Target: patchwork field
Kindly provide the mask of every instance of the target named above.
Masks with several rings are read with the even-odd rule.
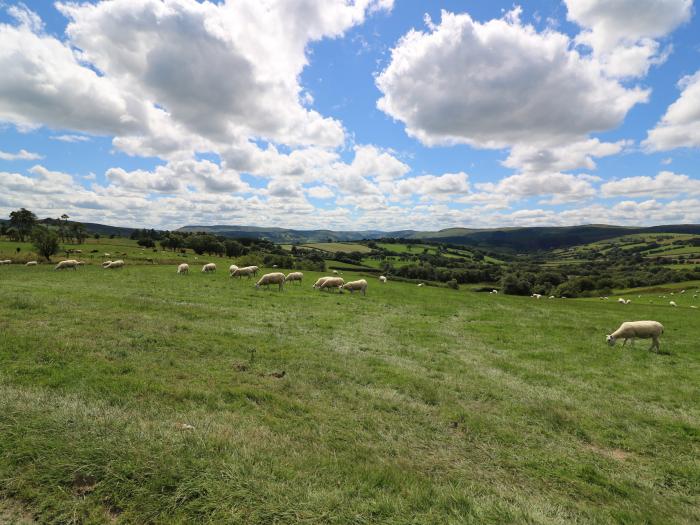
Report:
[[[226,274],[175,276],[175,266],[134,266],[107,272],[92,264],[74,272],[0,265],[0,496],[10,503],[0,509],[26,509],[40,523],[418,523],[697,523],[700,519],[700,311],[635,301],[626,306],[599,300],[538,300],[392,282],[382,286],[372,277],[367,296],[317,292],[309,286],[319,274],[307,273],[303,286],[288,286],[283,292],[255,290],[250,280],[230,280]],[[648,353],[646,340],[624,348],[605,346],[605,334],[630,319],[656,319],[666,325],[661,354]]]

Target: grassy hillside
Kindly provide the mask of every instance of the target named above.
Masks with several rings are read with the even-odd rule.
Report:
[[[108,272],[91,265],[75,272],[55,272],[47,267],[0,266],[0,496],[27,507],[41,521],[56,523],[485,523],[697,523],[700,519],[700,353],[696,352],[700,321],[698,310],[635,302],[628,306],[594,300],[536,300],[371,280],[368,296],[322,293],[309,289],[316,274],[307,274],[303,286],[290,286],[283,292],[255,290],[249,280],[233,281],[224,274],[175,276],[173,266],[134,266]],[[647,352],[645,341],[624,349],[605,347],[604,336],[623,320],[654,318],[666,325],[661,355]]]

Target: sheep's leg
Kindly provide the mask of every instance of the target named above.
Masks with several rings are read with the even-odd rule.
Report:
[[[623,341],[622,347],[626,346],[628,340],[626,337]]]
[[[656,349],[656,353],[659,353],[660,350],[658,338],[653,338],[652,343],[649,349],[649,351]]]

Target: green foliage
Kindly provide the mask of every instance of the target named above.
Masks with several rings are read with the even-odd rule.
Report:
[[[32,212],[24,208],[10,212],[10,219],[9,223],[11,228],[16,232],[18,239],[23,242],[25,239],[31,232],[37,222],[37,216]]]
[[[44,226],[35,226],[31,234],[31,241],[38,255],[45,258],[49,262],[51,257],[52,256],[59,252],[59,241],[56,232]]]

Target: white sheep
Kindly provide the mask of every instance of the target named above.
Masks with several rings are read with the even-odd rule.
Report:
[[[248,267],[244,267],[235,269],[230,273],[230,277],[237,277],[241,278],[244,274],[249,278],[256,275],[258,268],[255,266],[250,266]]]
[[[677,305],[675,301],[671,301],[670,300],[669,305],[673,307],[677,307]]]
[[[664,333],[664,328],[661,323],[654,321],[635,321],[633,322],[623,322],[615,332],[606,336],[606,341],[610,346],[614,346],[617,339],[624,338],[623,347],[628,340],[634,340],[635,338],[648,339],[654,339],[649,350],[656,348],[657,353],[659,350],[659,336]]]
[[[184,275],[189,273],[189,266],[187,263],[183,263],[178,266],[177,270],[177,274],[180,275]]]
[[[386,283],[387,281],[387,277],[383,275],[379,276],[379,281],[382,283]]]
[[[212,273],[216,271],[216,264],[214,263],[210,263],[203,265],[201,272],[204,273]]]
[[[619,298],[617,303],[626,304],[626,300],[623,298]]]
[[[107,260],[102,263],[102,267],[105,268],[110,264],[113,262],[111,260]]]
[[[285,281],[289,282],[294,281],[298,281],[301,286],[303,278],[303,273],[301,272],[291,272],[285,277]]]
[[[500,293],[497,291],[499,290],[494,289],[489,293],[496,294]]]
[[[102,255],[106,258],[110,258],[111,256],[112,255],[108,253],[105,253]]]
[[[119,259],[111,262],[107,265],[102,268],[109,269],[117,269],[122,268],[125,266],[125,262],[123,260]]]
[[[538,300],[542,298],[542,295],[540,294],[534,293],[530,296],[533,298],[538,299]]]
[[[692,309],[698,309],[698,306],[692,305],[689,307]]]
[[[237,265],[233,264],[229,266],[229,274],[232,278],[234,273],[239,267]]]
[[[680,291],[680,294],[685,294],[686,292],[686,290],[684,289]]]
[[[333,272],[332,272],[334,275],[338,275],[338,271],[337,270],[333,270]]]
[[[555,296],[549,296],[548,299],[555,299]]]
[[[421,287],[425,286],[424,285],[424,283],[420,283],[416,286]]]
[[[352,293],[355,291],[360,291],[364,297],[366,295],[366,291],[368,283],[364,278],[360,280],[354,281],[344,284],[340,286],[339,290],[347,290]]]
[[[36,261],[30,261],[26,263],[25,266],[37,266],[38,264],[38,262]]]
[[[343,278],[339,277],[329,277],[322,282],[320,286],[320,290],[336,288],[340,291],[340,289],[345,283]]]
[[[9,260],[0,260],[0,265],[7,265],[12,264],[12,261],[8,259]]]
[[[260,280],[256,283],[255,287],[258,288],[261,286],[267,286],[269,290],[269,285],[273,284],[277,284],[279,287],[279,291],[282,291],[285,280],[285,275],[280,272],[276,272],[263,275]]]
[[[320,277],[312,286],[312,288],[316,289],[321,287],[321,286],[325,280],[331,278],[327,276],[324,277]]]
[[[70,268],[76,270],[77,270],[78,266],[78,261],[72,259],[61,261],[55,266],[54,270],[61,270]]]

